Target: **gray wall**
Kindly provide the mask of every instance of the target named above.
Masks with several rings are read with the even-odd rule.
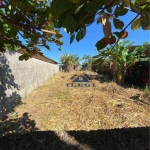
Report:
[[[37,59],[32,58],[27,61],[19,61],[18,57],[22,54],[11,52],[6,52],[4,55],[0,53],[0,116],[9,112],[12,111],[14,106],[21,101],[21,98],[23,98],[29,94],[32,90],[40,86],[48,79],[53,76],[54,73],[58,73],[59,71],[59,66],[55,64],[48,63]]]

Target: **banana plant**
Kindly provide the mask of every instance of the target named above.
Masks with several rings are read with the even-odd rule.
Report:
[[[124,43],[121,41],[119,41],[117,45],[112,50],[111,47],[110,47],[105,50],[98,50],[99,54],[93,57],[95,59],[94,62],[97,66],[98,69],[106,60],[107,58],[107,62],[109,59],[109,64],[113,74],[113,80],[120,84],[124,84],[125,77],[127,69],[131,66],[133,65],[140,60],[141,54],[142,56],[147,46],[147,44],[142,44],[144,45],[135,48],[134,51],[130,52],[129,49],[129,47],[133,44],[128,42],[130,41],[125,41]]]

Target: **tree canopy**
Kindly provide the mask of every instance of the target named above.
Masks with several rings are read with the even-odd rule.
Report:
[[[101,23],[103,28],[104,36],[100,40],[96,42],[95,46],[99,49],[103,49],[110,44],[114,46],[116,45],[120,38],[125,38],[129,33],[127,31],[129,24],[133,30],[138,30],[141,26],[143,30],[150,30],[150,23],[149,4],[150,0],[51,0],[49,4],[46,0],[22,0],[24,1],[16,0],[2,0],[0,3],[0,48],[1,46],[0,52],[5,52],[7,49],[16,50],[20,47],[26,49],[27,53],[23,54],[20,58],[20,60],[26,60],[34,55],[39,52],[39,47],[44,47],[50,50],[50,44],[54,43],[60,46],[64,43],[61,40],[62,35],[59,32],[59,28],[65,28],[66,32],[70,35],[70,43],[72,43],[75,38],[78,42],[85,37],[86,33],[86,28],[94,22]],[[120,16],[128,15],[129,10],[137,14],[135,18],[131,18],[127,26],[124,26],[123,20],[120,20]],[[112,25],[118,30],[119,28],[119,32],[112,31]],[[111,25],[110,19],[114,22]]]
[[[118,82],[119,83],[124,83],[124,81],[127,69],[131,66],[132,66],[136,63],[142,59],[140,58],[146,57],[145,51],[148,45],[147,43],[142,44],[144,45],[138,46],[133,50],[135,51],[131,51],[130,52],[129,47],[133,44],[128,42],[130,41],[124,41],[126,42],[119,41],[112,51],[111,48],[106,47],[108,48],[105,50],[98,50],[99,54],[93,57],[94,59],[93,64],[96,64],[98,70],[104,61],[105,63],[106,59],[108,64],[109,62],[110,69],[112,65],[114,69],[115,68],[113,71],[113,75],[114,81]]]
[[[136,30],[141,27],[142,27],[143,30],[149,30],[150,28],[150,23],[149,4],[150,0],[60,0],[53,0],[51,3],[51,13],[53,17],[54,27],[58,28],[62,27],[66,29],[66,32],[70,34],[70,43],[72,43],[75,38],[78,42],[85,37],[86,33],[86,28],[94,22],[101,23],[102,25],[103,30],[104,34],[104,37],[97,42],[95,46],[99,49],[105,48],[108,44],[117,44],[120,38],[124,38],[127,37],[128,33],[126,30],[131,23],[131,29]],[[124,22],[118,18],[121,16],[128,15],[126,14],[130,11],[131,11],[137,14],[135,18],[131,18],[127,26],[124,26]],[[120,30],[120,32],[116,32],[112,31],[110,20],[111,19],[113,19],[113,24],[115,28]]]
[[[0,42],[0,48],[1,46],[0,52],[5,52],[7,48],[8,49],[12,50],[16,50],[21,47],[22,48],[26,49],[27,53],[22,55],[19,60],[21,60],[25,59],[26,60],[34,55],[38,52],[39,52],[39,48],[43,46],[49,50],[50,50],[50,43],[55,43],[60,46],[63,44],[61,40],[62,35],[60,33],[59,35],[59,30],[55,30],[54,27],[53,23],[51,19],[50,9],[50,5],[46,5],[46,0],[22,0],[24,1],[16,0],[3,0],[1,1],[0,2],[0,37],[1,35]]]

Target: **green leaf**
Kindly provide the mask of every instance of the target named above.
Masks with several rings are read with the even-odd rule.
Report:
[[[44,46],[49,50],[50,50],[50,47],[47,45]]]
[[[102,58],[104,57],[99,57],[98,59],[94,60],[92,64],[95,65],[96,65],[96,70],[97,72],[104,61],[105,59]]]
[[[120,32],[116,32],[112,33],[114,34],[119,38],[121,38],[121,36]]]
[[[119,16],[124,16],[128,11],[128,9],[123,6],[125,5],[121,5],[120,7],[117,6],[114,12],[115,17],[117,18]]]
[[[57,19],[53,20],[54,24],[54,27],[57,28],[61,28],[62,27],[61,20],[62,19],[58,20],[60,19],[56,20]]]
[[[94,22],[95,18],[95,14],[91,13],[88,13],[83,19],[83,23],[88,24],[90,24]]]
[[[103,38],[97,42],[96,45],[95,45],[98,50],[105,48],[107,45],[104,41],[105,38]]]
[[[58,38],[62,38],[64,36],[61,34],[56,34],[55,36]]]
[[[65,29],[66,28],[67,33],[71,34],[75,32],[74,31],[78,28],[78,22],[73,18],[72,13],[75,11],[73,10],[69,10],[65,12],[65,18],[63,22],[62,21],[62,25]]]
[[[53,18],[57,18],[65,12],[71,9],[72,8],[76,8],[76,4],[68,0],[53,0],[52,4],[51,5],[50,12],[52,15],[53,16],[55,17]]]
[[[85,3],[83,4],[76,9],[73,15],[73,17],[74,17],[76,21],[81,22],[88,12],[87,7],[87,3]]]
[[[126,6],[130,6],[131,2],[131,0],[122,0],[122,3]]]
[[[138,30],[136,29],[140,28],[142,19],[140,18],[136,18],[131,25],[131,29],[134,30]]]
[[[102,58],[100,56],[99,58],[94,60],[93,63],[93,64],[97,64],[101,62],[102,60]]]
[[[99,17],[97,20],[97,24],[100,23],[102,23],[102,17]]]
[[[149,22],[150,18],[150,17],[144,16],[142,13],[141,18],[142,18],[141,22],[141,25],[143,30],[150,30],[150,20]],[[148,18],[149,18],[149,19],[148,20]]]
[[[98,58],[102,55],[100,54],[98,55],[96,55],[91,58]]]
[[[25,60],[27,61],[29,59],[29,55],[25,54],[24,57]]]
[[[70,44],[74,41],[75,37],[75,33],[73,33],[70,38]]]
[[[7,9],[6,14],[9,15],[10,13],[9,9],[8,11]]]
[[[112,7],[108,7],[107,9],[106,7],[107,12],[111,14],[112,12]]]
[[[95,13],[100,9],[101,9],[105,2],[105,0],[94,0],[90,2],[87,4],[87,7],[88,11]]]
[[[78,42],[82,39],[83,39],[86,34],[86,29],[79,29],[81,30],[77,33],[76,38],[76,39]]]
[[[116,29],[122,29],[124,26],[124,22],[121,21],[121,20],[114,18],[113,17],[113,22]]]
[[[29,12],[33,10],[34,8],[34,7],[33,3],[27,2],[29,1],[24,0],[23,2],[22,0],[22,5],[24,8],[24,10],[25,8],[27,12]]]
[[[24,55],[21,55],[20,57],[19,55],[19,59],[20,61],[24,60]]]

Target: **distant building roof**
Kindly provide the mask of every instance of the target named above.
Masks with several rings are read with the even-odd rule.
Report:
[[[150,44],[148,44],[147,49],[146,47],[145,53],[147,57],[150,57]],[[129,48],[129,52],[131,52],[137,47],[141,46],[142,45],[138,45],[134,46],[130,46]]]
[[[35,56],[32,57],[36,59],[37,59],[50,63],[55,64],[59,64],[57,62],[45,56],[44,56],[42,52],[37,52],[39,53]],[[24,49],[20,48],[17,52],[23,54],[28,52]]]

